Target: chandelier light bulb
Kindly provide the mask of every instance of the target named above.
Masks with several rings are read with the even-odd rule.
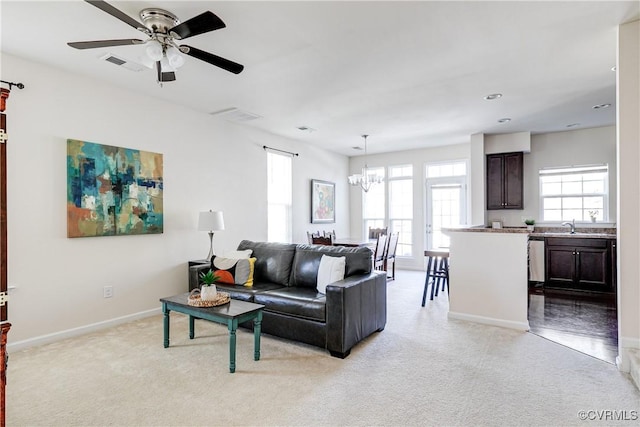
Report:
[[[146,53],[149,58],[154,61],[160,61],[163,57],[163,48],[161,44],[156,40],[150,40],[146,48]]]

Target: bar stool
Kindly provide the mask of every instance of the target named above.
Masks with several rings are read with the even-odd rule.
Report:
[[[422,301],[422,307],[424,307],[426,302],[426,297],[430,280],[431,282],[431,291],[430,300],[433,300],[434,296],[437,296],[441,284],[444,292],[446,286],[448,294],[449,280],[449,251],[438,251],[428,250],[423,253],[427,259],[427,269]]]

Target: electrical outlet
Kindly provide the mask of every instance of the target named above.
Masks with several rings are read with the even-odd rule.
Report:
[[[103,294],[104,298],[109,298],[113,297],[113,286],[105,286],[103,289]]]

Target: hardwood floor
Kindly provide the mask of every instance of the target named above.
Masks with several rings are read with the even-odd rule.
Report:
[[[590,297],[586,296],[545,293],[541,290],[531,290],[529,294],[529,316],[530,332],[576,350],[613,364],[618,353],[617,308],[615,298]]]

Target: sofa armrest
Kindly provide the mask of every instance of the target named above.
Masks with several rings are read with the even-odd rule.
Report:
[[[189,267],[188,277],[189,281],[189,291],[200,287],[200,282],[199,278],[201,273],[206,273],[211,267],[211,265],[207,263],[208,264],[197,264]]]
[[[369,274],[352,276],[328,285],[326,289],[327,346],[331,354],[338,357],[346,357],[354,345],[374,332],[383,330],[386,324],[387,311],[386,296],[386,272],[374,271]]]

